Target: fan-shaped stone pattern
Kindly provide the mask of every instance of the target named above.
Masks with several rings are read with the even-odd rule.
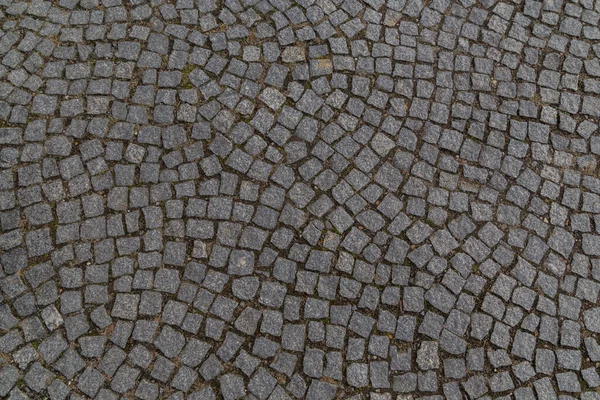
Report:
[[[598,398],[600,261],[600,180],[597,176],[600,104],[600,1],[316,0],[102,0],[0,1],[0,398],[280,399],[559,398]]]

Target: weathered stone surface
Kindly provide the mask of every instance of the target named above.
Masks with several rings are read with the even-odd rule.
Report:
[[[595,398],[600,379],[594,368],[600,357],[596,334],[600,333],[600,180],[598,176],[600,93],[600,5],[592,1],[468,0],[139,1],[104,0],[0,1],[0,398],[265,399],[364,399],[378,400],[486,398]]]

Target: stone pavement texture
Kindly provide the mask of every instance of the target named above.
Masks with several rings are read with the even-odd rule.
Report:
[[[351,400],[464,399],[600,399],[600,306],[600,180],[598,176],[600,96],[600,0],[175,0],[0,0],[0,397],[12,399],[268,399]]]

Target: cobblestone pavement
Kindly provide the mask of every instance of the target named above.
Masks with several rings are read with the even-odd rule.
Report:
[[[269,399],[355,400],[460,399],[600,399],[600,306],[600,180],[598,176],[600,96],[600,1],[392,0],[98,0],[0,1],[0,397],[14,399]]]

